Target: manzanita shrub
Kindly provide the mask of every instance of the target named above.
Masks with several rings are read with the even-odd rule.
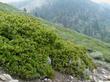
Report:
[[[46,76],[51,77],[49,78],[54,78],[54,71],[57,71],[63,73],[72,75],[79,78],[83,76],[84,74],[84,70],[88,68],[88,69],[92,70],[95,66],[90,57],[88,56],[85,48],[72,43],[70,41],[66,41],[59,37],[58,34],[56,34],[47,24],[45,27],[45,24],[43,22],[36,18],[30,17],[32,16],[27,16],[14,13],[4,12],[0,12],[0,67],[2,67],[5,71],[14,76],[16,76],[22,79],[31,79],[40,78]],[[48,62],[48,57],[50,57],[51,61],[51,66]]]

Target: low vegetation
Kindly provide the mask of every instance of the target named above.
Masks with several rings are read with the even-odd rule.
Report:
[[[97,39],[92,38],[87,36],[74,31],[74,30],[67,29],[62,27],[58,28],[56,25],[57,30],[56,28],[56,32],[62,37],[63,37],[63,39],[72,41],[74,43],[79,44],[86,47],[88,49],[90,49],[94,51],[94,52],[98,52],[97,51],[101,53],[102,53],[105,63],[106,62],[110,63],[110,44],[103,42]],[[103,58],[99,59],[102,60],[102,59]]]
[[[77,32],[71,29],[66,28],[61,26],[61,25],[56,24],[56,25],[47,21],[45,21],[41,19],[40,20],[44,22],[46,27],[51,26],[52,29],[57,33],[58,33],[59,36],[63,38],[63,39],[68,41],[68,40],[76,44],[82,45],[83,46],[87,48],[85,49],[90,49],[94,52],[99,52],[104,56],[102,56],[104,61],[110,63],[110,44],[108,43],[106,43],[97,39],[87,36],[83,34]],[[99,59],[102,61],[102,58]],[[95,55],[97,55],[96,53]]]
[[[39,78],[45,76],[47,76],[51,78],[54,78],[54,71],[58,71],[64,73],[73,75],[79,78],[85,78],[84,76],[84,72],[86,69],[90,69],[91,72],[95,67],[94,62],[93,64],[92,60],[87,53],[87,52],[86,48],[79,46],[75,44],[70,41],[63,40],[51,27],[38,19],[34,18],[30,16],[22,15],[14,13],[4,12],[0,12],[0,67],[1,67],[10,74],[14,76],[16,76],[22,79],[32,79]],[[52,59],[51,60],[51,64],[48,63],[48,58]]]

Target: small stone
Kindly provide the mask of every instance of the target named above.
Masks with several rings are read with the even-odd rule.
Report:
[[[97,82],[105,82],[101,80],[100,80]]]
[[[42,81],[47,82],[52,82],[52,80],[48,78],[46,78]]]
[[[71,80],[75,79],[73,77],[73,76],[70,75],[69,78]]]
[[[93,73],[96,74],[97,72],[96,68],[95,70],[94,68]]]
[[[50,79],[48,79],[48,82],[52,82],[52,80]]]
[[[107,80],[109,80],[110,82],[110,74],[107,78]]]
[[[11,82],[20,82],[17,80],[10,80],[12,81],[8,81]]]

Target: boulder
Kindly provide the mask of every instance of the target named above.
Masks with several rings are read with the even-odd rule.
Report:
[[[1,74],[0,77],[0,82],[20,82],[17,80],[12,79],[12,77],[8,74]]]
[[[94,52],[90,53],[90,56],[94,58],[95,59],[100,60],[104,60],[103,55],[103,53],[99,51]]]

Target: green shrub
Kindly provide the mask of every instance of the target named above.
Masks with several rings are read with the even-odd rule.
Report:
[[[54,31],[55,30],[51,30],[51,27],[45,28],[48,26],[46,26],[39,20],[32,17],[13,13],[8,13],[0,12],[0,66],[4,68],[5,71],[14,76],[17,76],[22,79],[30,79],[39,78],[45,76],[52,78],[54,77],[54,70],[64,73],[73,75],[80,78],[81,77],[83,76],[83,71],[87,68],[91,69],[91,71],[94,67],[94,65],[91,58],[87,55],[86,50],[86,49],[82,47],[72,43],[68,41],[65,41],[59,37],[58,36]],[[52,61],[52,65],[48,64],[48,57],[50,57]]]
[[[50,56],[52,60],[52,65],[54,69],[59,71],[63,73],[69,74],[74,76],[80,78],[84,77],[84,70],[87,69],[91,70],[94,69],[95,65],[93,64],[92,59],[88,56],[86,51],[87,51],[84,47],[78,46],[77,46],[74,44],[68,41],[69,42],[66,42],[62,40],[57,40],[55,43],[54,47],[50,54]]]

